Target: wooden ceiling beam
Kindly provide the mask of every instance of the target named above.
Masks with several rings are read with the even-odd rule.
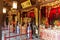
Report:
[[[17,1],[18,3],[18,8],[20,11],[21,7],[21,3],[26,1],[28,0],[4,0],[4,6],[8,8],[11,8],[12,7],[12,3],[13,1]],[[34,5],[36,2],[36,0],[31,0],[32,5]]]

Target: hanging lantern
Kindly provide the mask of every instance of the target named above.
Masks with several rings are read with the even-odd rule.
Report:
[[[3,13],[6,13],[6,8],[3,8]]]
[[[17,1],[13,1],[13,7],[12,5],[13,9],[17,9]]]

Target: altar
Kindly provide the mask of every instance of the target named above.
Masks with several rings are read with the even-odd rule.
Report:
[[[54,30],[50,29],[52,30],[48,29],[44,29],[42,32],[42,39],[47,40],[60,40],[60,30]]]

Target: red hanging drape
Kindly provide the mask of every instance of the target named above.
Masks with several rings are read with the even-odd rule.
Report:
[[[49,15],[50,20],[52,18],[55,13],[56,15],[56,8],[52,8]]]
[[[56,17],[59,17],[60,13],[60,7],[56,7],[58,8],[53,8],[50,10],[50,14],[49,17],[52,18],[55,13]]]
[[[28,13],[27,16],[27,17],[31,17],[34,18],[35,16],[34,11],[32,11]]]
[[[60,16],[60,7],[57,8],[59,14]]]

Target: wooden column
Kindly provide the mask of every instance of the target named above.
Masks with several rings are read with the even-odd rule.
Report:
[[[3,0],[0,0],[0,40],[2,40],[2,32],[3,20],[3,16],[2,12],[3,6]]]
[[[36,21],[36,26],[38,26],[38,8],[34,8],[34,10]]]

